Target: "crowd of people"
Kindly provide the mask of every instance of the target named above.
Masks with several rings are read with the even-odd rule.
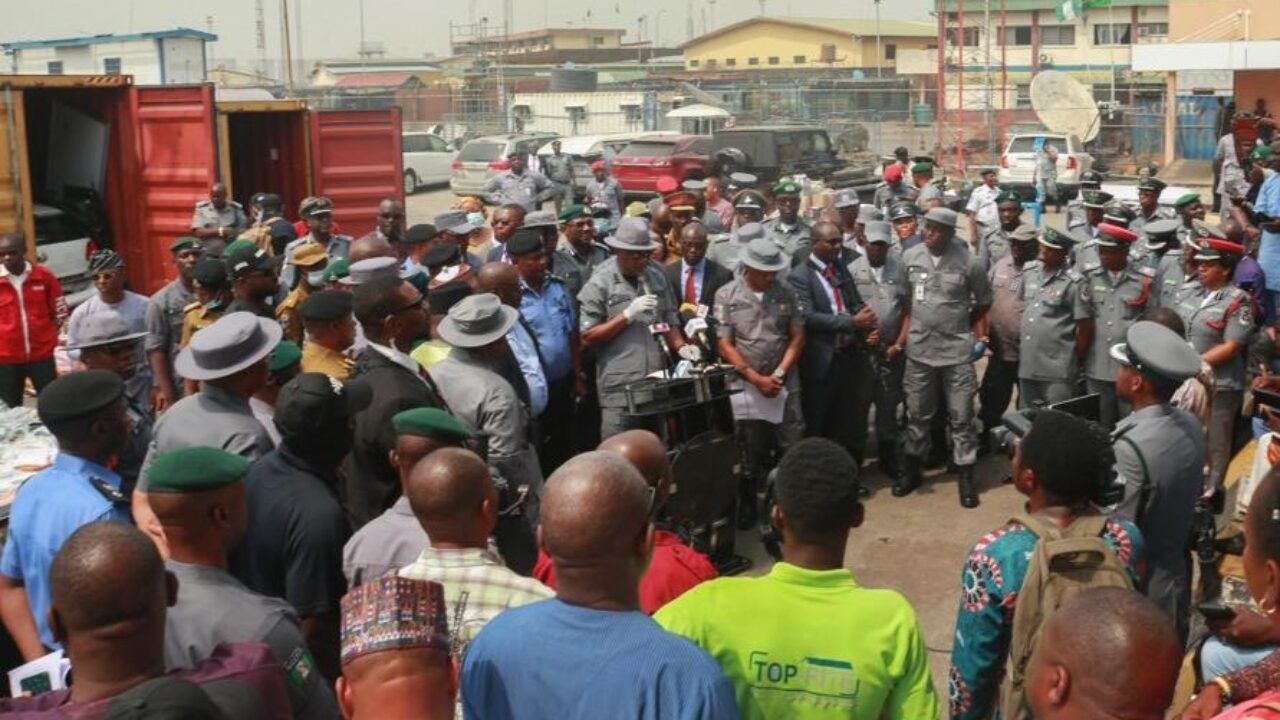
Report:
[[[1242,163],[1255,189],[1230,197],[1220,223],[1211,223],[1197,194],[1161,206],[1162,180],[1142,178],[1135,209],[1114,199],[1089,172],[1061,230],[1026,222],[1023,199],[986,171],[961,212],[945,205],[929,159],[898,154],[869,204],[849,189],[817,202],[789,177],[765,187],[746,175],[664,184],[654,201],[627,203],[603,164],[578,204],[556,159],[542,176],[516,155],[479,198],[466,198],[428,223],[409,224],[401,201],[382,200],[367,235],[343,235],[328,197],[305,198],[291,224],[279,195],[256,193],[245,212],[218,183],[169,248],[177,277],[148,298],[129,289],[125,258],[105,248],[89,259],[96,295],[69,312],[54,274],[30,258],[22,235],[0,235],[0,400],[22,406],[30,382],[39,419],[58,442],[57,457],[17,491],[0,560],[0,617],[25,662],[62,651],[75,669],[71,687],[0,702],[0,709],[46,717],[561,718],[934,718],[945,712],[914,609],[899,592],[859,587],[843,560],[876,474],[902,499],[941,471],[955,474],[961,508],[980,506],[977,457],[997,451],[1014,397],[1026,423],[1012,443],[1010,482],[1026,499],[1025,511],[976,542],[965,560],[948,686],[951,718],[1164,718],[1193,622],[1188,547],[1198,503],[1222,502],[1227,461],[1253,427],[1241,411],[1250,387],[1272,388],[1280,275],[1265,260],[1280,244],[1280,154],[1262,145]],[[663,519],[675,483],[662,421],[629,412],[628,389],[650,377],[694,374],[710,366],[731,370],[732,409],[742,468],[735,522],[769,528],[782,554],[767,576],[718,578],[715,564]],[[1280,480],[1268,476],[1249,491],[1243,565],[1253,605],[1211,619],[1192,719],[1280,688],[1280,624],[1270,619],[1280,599]],[[1066,411],[1082,395],[1097,397],[1096,423]],[[1072,552],[1091,559],[1066,571],[1054,559]]]

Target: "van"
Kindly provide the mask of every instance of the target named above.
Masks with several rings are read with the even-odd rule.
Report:
[[[315,111],[294,100],[215,105],[212,84],[136,87],[129,75],[78,76],[0,75],[0,233],[21,232],[27,239],[29,257],[40,256],[37,204],[89,219],[90,245],[115,248],[125,258],[131,288],[141,293],[152,294],[177,274],[167,249],[173,238],[188,233],[195,203],[207,197],[210,186],[221,176],[236,200],[246,205],[253,192],[280,192],[291,210],[306,195],[327,195],[335,201],[335,216],[351,231],[359,235],[373,228],[379,198],[401,197],[400,120],[398,110],[354,111]]]

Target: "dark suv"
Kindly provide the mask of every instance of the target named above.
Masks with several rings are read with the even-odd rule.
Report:
[[[729,172],[745,171],[756,175],[762,183],[772,183],[782,177],[803,174],[815,179],[826,179],[846,166],[838,157],[834,146],[825,130],[815,126],[777,126],[735,127],[716,131],[712,137],[712,152],[713,164],[720,163],[715,169],[726,176]]]

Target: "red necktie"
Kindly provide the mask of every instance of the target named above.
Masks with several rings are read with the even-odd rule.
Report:
[[[836,313],[840,313],[844,312],[845,308],[840,287],[837,282],[834,266],[828,264],[824,269],[823,274],[831,288],[835,303],[835,309]]]
[[[688,267],[684,288],[684,302],[696,305],[698,301],[696,290],[695,276],[696,268]]]

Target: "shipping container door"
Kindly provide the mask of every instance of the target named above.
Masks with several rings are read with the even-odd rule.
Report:
[[[404,200],[402,177],[401,120],[399,108],[376,110],[311,110],[311,164],[313,175],[312,195],[328,197],[333,203],[335,219],[345,234],[358,237],[374,229],[377,206],[383,198],[392,197]]]
[[[213,89],[210,85],[140,87],[131,88],[138,169],[136,189],[139,206],[142,238],[120,239],[119,245],[135,244],[136,249],[128,253],[129,260],[144,264],[142,292],[153,293],[177,274],[167,249],[175,237],[188,234],[195,202],[207,197],[209,189],[216,178],[216,162],[213,129]]]
[[[25,114],[22,90],[3,87],[0,91],[0,233],[12,233],[21,232],[26,235],[29,249],[34,247],[34,228],[33,219],[30,215],[31,201],[30,177],[26,171],[28,166]]]

